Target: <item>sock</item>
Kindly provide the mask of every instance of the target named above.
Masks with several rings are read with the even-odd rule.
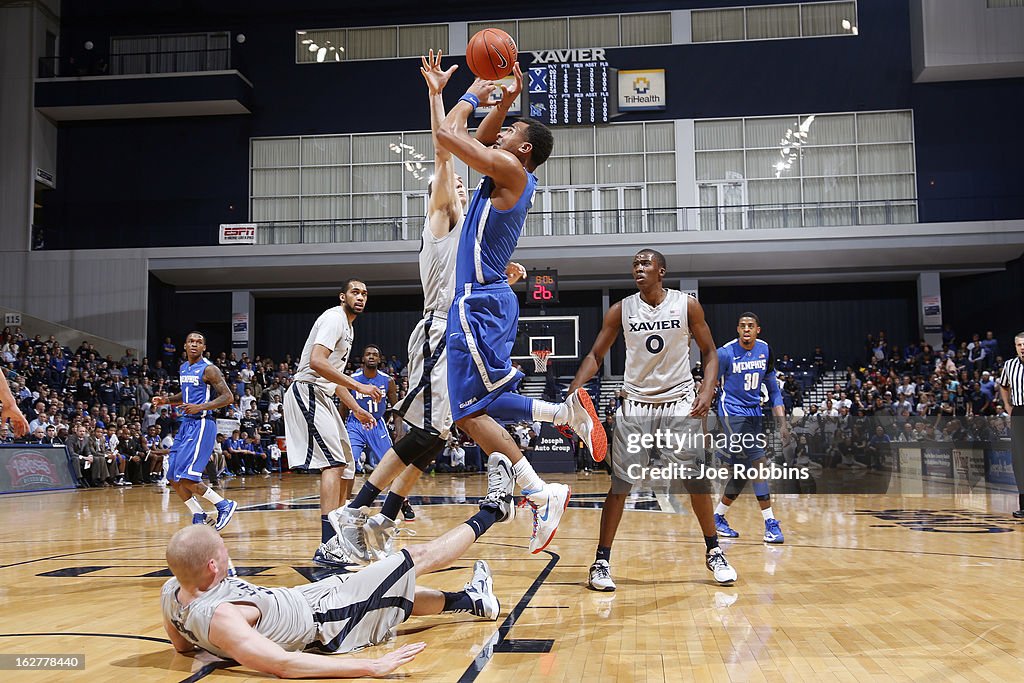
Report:
[[[610,563],[611,546],[598,546],[595,561],[603,560]]]
[[[774,519],[773,509],[769,506],[769,507],[761,510],[762,515],[764,520],[766,521],[770,519]]]
[[[717,534],[709,537],[704,537],[707,549],[707,552],[709,552],[715,548],[719,547],[718,538]]]
[[[362,487],[353,500],[349,503],[347,507],[355,509],[371,505],[382,491],[367,480]]]
[[[717,505],[715,509],[714,514],[719,515],[724,515],[728,511],[729,507],[720,501]]]
[[[545,486],[545,482],[537,475],[529,461],[524,457],[513,465],[512,472],[524,495],[529,495],[540,490]]]
[[[184,501],[188,509],[195,514],[199,514],[204,512],[204,511],[199,501],[194,497]]]
[[[477,540],[478,538],[497,522],[499,511],[497,508],[488,505],[482,508],[471,518],[465,522],[473,531]]]
[[[473,601],[465,590],[451,593],[447,592],[443,592],[445,603],[442,613],[471,612],[473,609]]]
[[[534,399],[514,393],[504,393],[489,404],[486,410],[487,414],[498,420],[515,422],[524,421],[533,421],[534,409],[533,410]]]
[[[567,423],[569,415],[569,410],[567,405],[563,403],[554,403],[538,400],[533,400],[532,417],[533,421],[548,422],[558,425]]]
[[[405,500],[403,496],[397,494],[393,491],[389,491],[381,510],[381,513],[390,520],[395,521],[400,511]]]
[[[223,501],[225,499],[222,497],[212,489],[208,488],[206,492],[202,496],[207,500],[216,505]]]
[[[326,543],[336,535],[336,534],[326,515],[321,515],[321,525],[322,543]]]

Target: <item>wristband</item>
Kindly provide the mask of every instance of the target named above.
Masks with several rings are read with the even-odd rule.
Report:
[[[480,102],[479,98],[471,93],[467,92],[461,97],[459,101],[464,101],[469,103],[473,106],[474,110],[480,106]]]

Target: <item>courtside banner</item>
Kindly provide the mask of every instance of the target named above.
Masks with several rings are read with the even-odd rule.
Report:
[[[66,447],[62,445],[53,446],[49,445],[18,444],[0,446],[0,493],[7,493],[67,489],[75,489],[75,481]]]
[[[219,244],[256,244],[256,238],[257,224],[220,224],[219,233]]]
[[[991,483],[1015,486],[1016,482],[1013,471],[1012,458],[1012,452],[1007,442],[1003,442],[999,445],[994,447],[989,453],[988,461],[989,465],[987,475],[987,480]]]

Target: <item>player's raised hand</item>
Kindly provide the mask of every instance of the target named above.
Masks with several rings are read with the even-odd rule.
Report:
[[[365,384],[360,384],[356,389],[356,391],[361,394],[370,397],[373,401],[378,402],[383,399],[383,393],[381,389],[375,385]]]
[[[369,412],[361,408],[353,412],[356,418],[368,429],[374,427],[376,424],[376,418]]]
[[[458,69],[458,65],[454,64],[446,70],[442,70],[440,64],[442,55],[442,51],[438,50],[435,56],[434,50],[430,50],[427,56],[421,58],[422,65],[421,72],[428,86],[428,90],[431,95],[441,93],[453,73]]]
[[[467,91],[467,94],[471,94],[478,98],[482,106],[493,105],[492,96],[497,87],[494,82],[477,78]]]
[[[405,645],[375,660],[375,670],[373,676],[383,676],[391,673],[400,667],[412,661],[426,646],[425,641],[416,643]]]
[[[527,276],[527,272],[524,266],[517,262],[510,262],[506,268],[506,276],[508,280],[508,284],[511,286],[515,284]]]
[[[0,424],[9,419],[15,436],[20,437],[28,433],[29,424],[22,412],[14,402],[10,400],[9,405],[5,403],[2,410],[2,414],[0,414]]]
[[[501,102],[505,107],[510,107],[514,100],[522,91],[523,78],[520,65],[517,60],[513,65],[513,73],[515,80],[511,86],[501,85],[502,96]]]

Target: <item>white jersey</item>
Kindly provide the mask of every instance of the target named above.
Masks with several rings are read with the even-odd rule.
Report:
[[[328,360],[329,364],[340,372],[344,373],[354,338],[354,331],[342,306],[337,306],[323,312],[314,324],[304,346],[297,371],[294,380],[315,384],[329,394],[333,394],[336,388],[336,384],[321,377],[309,367],[314,345],[319,344],[331,350]]]
[[[691,398],[694,386],[690,365],[690,333],[687,313],[688,295],[677,290],[667,289],[665,299],[656,307],[644,302],[638,292],[622,300],[622,325],[626,348],[626,358],[623,387],[628,399],[648,403],[663,403]]]
[[[424,316],[434,313],[446,318],[454,296],[455,280],[455,263],[459,240],[466,216],[462,215],[454,227],[444,236],[439,238],[434,236],[429,227],[429,216],[426,220],[422,234],[422,244],[419,256],[419,266],[421,283],[424,295]]]

